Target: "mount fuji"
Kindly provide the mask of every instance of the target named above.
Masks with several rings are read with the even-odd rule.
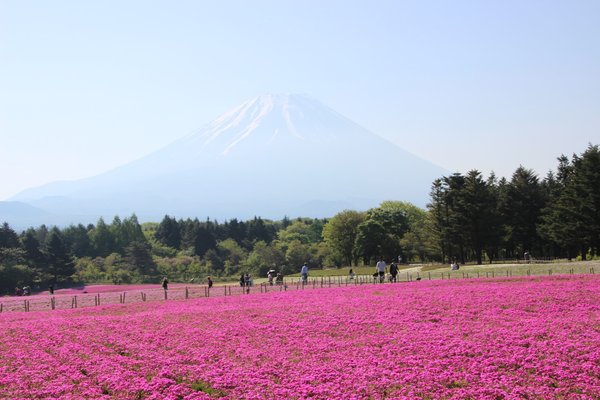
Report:
[[[344,209],[367,209],[389,199],[408,201],[424,207],[433,180],[448,172],[404,150],[367,130],[307,95],[290,94],[286,95],[263,95],[249,100],[194,132],[149,155],[97,176],[75,181],[57,182],[23,191],[9,200],[27,204],[46,213],[40,223],[47,223],[50,214],[62,223],[93,222],[100,216],[128,215],[135,212],[141,220],[159,220],[166,214],[179,217],[246,218],[257,216],[276,218],[301,216],[326,217]]]

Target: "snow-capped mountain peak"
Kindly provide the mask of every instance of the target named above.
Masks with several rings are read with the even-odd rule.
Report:
[[[12,198],[56,214],[73,213],[81,215],[111,217],[116,214],[125,215],[136,212],[139,217],[156,220],[167,214],[179,216],[207,216],[218,218],[262,216],[272,218],[287,216],[329,216],[344,208],[364,209],[375,206],[383,200],[398,199],[425,206],[432,180],[443,175],[446,171],[407,152],[360,126],[309,96],[296,94],[267,94],[250,99],[194,132],[147,156],[97,176],[73,182],[57,183],[27,190]]]

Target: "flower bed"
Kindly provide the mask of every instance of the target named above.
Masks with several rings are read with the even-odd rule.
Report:
[[[283,292],[165,302],[150,302],[61,311],[0,314],[0,398],[228,399],[403,399],[505,399],[536,398],[594,399],[600,397],[600,278],[593,276],[416,282],[303,291]]]

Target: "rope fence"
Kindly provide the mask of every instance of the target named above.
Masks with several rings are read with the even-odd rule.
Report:
[[[249,294],[353,286],[369,284],[382,284],[419,281],[424,280],[441,280],[508,277],[519,276],[572,275],[595,274],[594,267],[581,266],[580,268],[563,266],[549,266],[543,269],[535,269],[518,267],[501,270],[481,271],[483,270],[410,272],[399,271],[395,282],[391,282],[390,275],[386,274],[384,282],[380,282],[380,278],[373,275],[357,275],[353,277],[336,275],[332,276],[310,277],[304,284],[300,278],[286,278],[281,282],[270,284],[266,283],[250,286],[230,285],[221,285],[210,288],[206,285],[192,285],[183,287],[179,286],[166,290],[159,288],[153,289],[109,292],[92,294],[58,294],[49,296],[43,295],[34,295],[26,299],[13,297],[5,300],[0,299],[0,312],[22,312],[56,310],[73,309],[115,304],[127,304],[151,301],[159,301],[182,300],[215,297],[249,295]]]

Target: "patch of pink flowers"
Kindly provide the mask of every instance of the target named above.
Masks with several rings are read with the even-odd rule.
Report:
[[[207,399],[534,399],[600,399],[600,278],[593,276],[554,277],[481,280],[427,281],[197,299],[117,305],[71,310],[0,314],[0,398]]]

